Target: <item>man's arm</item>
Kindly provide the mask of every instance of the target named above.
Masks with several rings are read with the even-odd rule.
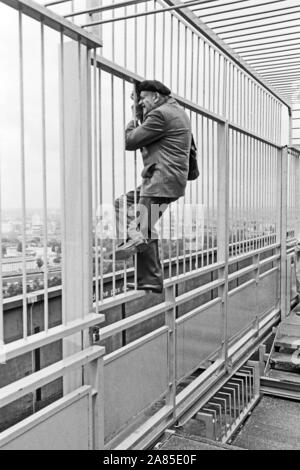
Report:
[[[152,110],[141,125],[136,128],[133,120],[127,126],[125,130],[125,146],[126,150],[136,150],[140,148],[158,140],[165,134],[165,123],[164,118],[162,114],[159,110]]]

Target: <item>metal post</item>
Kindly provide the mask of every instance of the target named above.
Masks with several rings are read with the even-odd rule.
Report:
[[[105,349],[103,348],[101,356],[97,359],[89,364],[87,368],[87,382],[92,386],[93,400],[92,409],[93,407],[93,450],[104,450],[104,371],[103,356],[105,353]]]
[[[61,183],[63,232],[62,237],[63,271],[62,285],[63,289],[62,300],[63,319],[66,324],[75,319],[83,318],[92,311],[92,193],[91,163],[90,80],[90,52],[79,43],[65,43],[62,48],[63,54],[60,66],[62,79],[60,94],[63,118],[61,137],[62,144],[61,167],[62,179]],[[83,338],[81,332],[64,339],[63,344],[63,356],[66,357],[79,351],[87,345],[88,337]],[[65,394],[82,385],[82,375],[80,370],[66,375],[64,379],[64,390]]]
[[[300,155],[296,156],[295,154],[295,179],[296,183],[295,190],[295,213],[296,211],[295,218],[295,236],[297,239],[299,243],[300,241],[300,183],[299,185],[300,179]]]
[[[279,151],[280,164],[278,168],[281,174],[281,181],[280,218],[280,235],[281,251],[280,274],[280,289],[281,319],[283,320],[286,316],[288,312],[287,299],[287,260],[286,245],[287,223],[287,176],[288,154],[288,148],[284,147],[280,153]]]
[[[175,289],[175,283],[165,289],[165,301],[170,304],[170,308],[165,312],[165,324],[169,327],[168,356],[168,367],[169,387],[166,399],[166,405],[173,407],[174,418],[175,417],[176,395],[176,315],[175,296],[176,298]]]
[[[221,308],[222,308],[223,327],[222,356],[225,361],[225,369],[228,370],[228,334],[227,330],[228,314],[228,268],[229,246],[229,160],[229,127],[227,122],[224,124],[218,124],[218,220],[217,231],[218,249],[217,256],[218,262],[224,263],[224,267],[219,269],[219,278],[223,277],[225,281],[224,285],[220,286],[218,294],[222,300]]]

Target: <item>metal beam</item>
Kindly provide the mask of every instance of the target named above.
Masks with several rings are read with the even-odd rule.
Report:
[[[295,69],[290,69],[287,71],[286,69],[272,70],[266,70],[264,73],[263,70],[260,70],[259,73],[264,75],[281,74],[284,76],[286,76],[287,72],[288,73],[294,72],[292,73],[294,74],[289,77],[292,78],[299,75],[300,72],[299,67]]]
[[[279,37],[285,36],[289,36],[295,34],[299,34],[298,30],[293,32],[288,33],[284,33],[280,35],[270,36],[259,38],[253,38],[237,41],[231,42],[227,44],[230,46],[246,42],[255,42],[258,46],[262,46],[266,44],[272,44],[276,42],[281,42],[288,41],[288,39],[283,39],[278,41],[274,41],[270,43],[262,43],[257,44],[257,41],[268,39],[273,39]],[[249,47],[253,47],[252,43],[251,45],[239,46],[242,48]],[[226,42],[229,39],[231,38],[226,38]],[[231,37],[234,38],[235,38],[235,36]]]
[[[254,64],[252,65],[255,69],[261,73],[265,70],[265,71],[269,72],[273,70],[276,71],[281,69],[286,71],[286,73],[291,70],[291,69],[295,71],[295,66],[297,67],[298,65],[298,71],[300,71],[299,62],[299,61],[295,62],[281,62],[273,64],[267,64],[265,65],[262,63],[256,65]]]
[[[225,18],[218,20],[213,20],[206,23],[210,25],[219,22],[229,21],[229,24],[225,25],[216,26],[211,26],[213,30],[217,29],[224,28],[228,26],[232,26],[242,24],[250,23],[258,21],[267,20],[265,19],[280,17],[290,15],[296,13],[298,13],[298,11],[287,12],[258,18],[249,19],[249,20],[235,22],[231,22],[232,19],[244,18],[248,18],[251,16],[256,16],[263,13],[272,13],[267,11],[268,12],[258,12],[250,14],[226,19]],[[273,10],[276,11],[282,11],[288,9],[290,9],[299,8],[299,4],[295,6],[287,7],[279,9]],[[256,25],[259,26],[261,25]]]
[[[286,76],[287,71],[281,71],[275,72],[269,72],[263,73],[264,78],[267,80],[268,80],[272,77],[282,77]],[[299,78],[300,75],[297,70],[297,75],[296,72],[293,74],[293,76],[295,79],[295,80]]]
[[[282,59],[284,60],[289,59],[293,60],[299,58],[300,56],[299,50],[297,53],[293,54],[288,54],[281,56],[273,56],[265,58],[253,58],[245,59],[249,62],[248,63],[254,66],[256,65],[254,64],[268,64],[276,62],[278,62],[282,63]],[[293,62],[289,61],[287,62],[291,63]]]
[[[291,48],[274,51],[269,51],[258,53],[252,53],[250,54],[241,52],[240,54],[246,59],[253,57],[267,56],[268,59],[268,54],[272,54],[277,52],[279,53],[283,52],[282,53],[298,50],[297,47],[298,46],[299,48],[300,44],[300,43],[296,44],[295,43],[296,48]],[[279,57],[281,57],[277,55],[273,57]],[[276,47],[277,46],[273,47],[276,48]],[[282,46],[285,47],[287,46]],[[274,56],[270,56],[272,57]]]
[[[236,34],[233,36],[226,37],[222,37],[223,40],[232,39],[234,39],[238,37],[242,37],[247,36],[261,34],[272,32],[285,30],[286,29],[290,29],[297,26],[298,30],[297,31],[289,33],[290,34],[294,34],[299,32],[299,25],[293,25],[291,26],[287,26],[278,28],[268,29],[264,31],[258,31],[242,34]],[[272,24],[268,25],[264,25],[264,27],[267,26],[271,26]],[[235,32],[237,31],[231,31],[227,33]],[[219,35],[224,34],[226,33],[219,33]],[[264,37],[260,38],[257,39],[264,39]],[[272,37],[267,37],[268,39],[273,37],[271,36]],[[285,33],[281,34],[285,36]],[[252,40],[256,41],[256,38]],[[245,30],[246,29],[242,29],[241,31]],[[242,42],[244,41],[239,41]]]
[[[294,71],[294,66],[298,66],[300,65],[299,62],[286,62],[288,63],[281,62],[283,63],[265,65],[261,64],[255,66],[253,63],[253,67],[254,67],[261,72],[264,70],[268,71],[268,72],[273,70],[276,71],[281,69],[286,71],[286,73],[291,70],[291,66]],[[300,72],[300,67],[298,69]]]
[[[268,45],[267,49],[275,49],[283,47],[287,47],[286,46],[285,44],[273,46],[269,46],[269,44],[273,45],[275,43],[282,43],[289,42],[289,45],[300,45],[300,41],[299,43],[292,43],[290,42],[294,40],[289,38],[287,39],[283,39],[275,41],[268,42],[256,45],[260,48],[256,49],[252,49],[248,50],[248,48],[254,47],[254,45],[237,46],[235,49],[238,53],[244,53],[260,51],[264,50],[264,47],[260,47]],[[241,51],[239,52],[240,49],[247,49],[246,51]],[[296,40],[300,39],[300,38],[295,38]]]
[[[219,32],[218,34],[236,33],[240,31],[244,31],[247,30],[261,28],[266,28],[266,26],[271,26],[279,24],[291,22],[295,21],[299,21],[299,18],[295,18],[297,19],[291,19],[274,22],[270,23],[271,24],[258,25],[240,28],[241,29],[236,29],[224,32]],[[247,34],[258,34],[253,32],[249,33]],[[292,26],[293,27],[296,27],[300,25],[295,25],[296,26]],[[293,13],[297,13],[300,11],[297,11]],[[267,32],[273,30],[266,30]],[[286,27],[286,28],[290,28],[291,26]],[[283,28],[278,28],[281,29],[285,29]],[[257,32],[260,33],[262,32]]]
[[[254,5],[250,5],[233,9],[220,11],[212,13],[211,15],[218,15],[218,14],[242,10],[256,7],[261,6],[265,6],[266,4],[266,2],[253,6]],[[218,5],[207,7],[201,8],[203,9],[198,9],[192,10],[193,12],[200,11],[204,9],[212,8],[216,8],[226,6],[231,6],[231,5],[239,3],[239,4],[244,0],[237,0],[239,1],[234,1],[227,4]],[[268,3],[267,4],[267,5],[277,3],[281,3],[286,0],[274,0]],[[205,14],[202,16],[210,16]]]
[[[290,90],[291,89],[290,87],[293,83],[294,81],[297,82],[297,79],[296,81],[293,79],[287,81],[286,79],[282,79],[278,78],[280,79],[272,79],[272,84],[277,87],[280,86],[285,86],[287,83]],[[298,79],[299,84],[300,84],[300,80]]]
[[[232,8],[229,10],[215,11],[212,13],[208,13],[206,16],[205,12],[201,17],[205,18],[209,16],[223,15],[225,13],[231,13],[235,11],[248,10],[246,9],[257,7],[262,7],[266,6],[266,2],[262,2],[264,3],[259,3],[256,5],[249,5],[242,7],[236,8]],[[234,19],[239,18],[243,18],[247,16],[257,15],[259,13],[249,13],[249,15],[237,16],[234,17]],[[281,3],[285,0],[274,0],[267,5],[277,3]],[[215,20],[218,21],[224,21],[232,19],[230,18],[226,18],[219,20]],[[231,4],[232,3],[227,3],[223,5],[221,6],[230,6]],[[197,9],[192,11],[194,11],[194,12],[199,10]],[[266,12],[258,12],[261,13],[268,13]],[[236,3],[241,3],[240,1]],[[206,19],[204,21],[207,23]]]

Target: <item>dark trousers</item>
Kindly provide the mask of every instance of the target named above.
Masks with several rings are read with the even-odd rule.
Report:
[[[123,195],[115,201],[117,236],[120,242],[126,240],[130,240],[147,241],[147,245],[143,245],[143,249],[137,253],[137,280],[138,284],[150,284],[159,287],[163,287],[163,275],[162,268],[159,256],[158,240],[158,236],[154,226],[167,208],[169,204],[178,198],[155,197],[141,196],[139,187],[134,191],[129,191],[126,195]],[[136,212],[134,206],[136,201]]]

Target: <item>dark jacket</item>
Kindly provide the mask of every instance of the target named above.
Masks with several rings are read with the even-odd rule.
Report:
[[[179,106],[175,99],[169,98],[167,102],[156,108],[148,113],[143,123],[136,128],[133,120],[128,124],[125,131],[126,146],[126,150],[137,150],[141,147],[144,166],[142,174],[141,196],[164,197],[183,197],[187,181],[189,158],[189,154],[191,142],[191,127],[189,118],[181,106]]]

